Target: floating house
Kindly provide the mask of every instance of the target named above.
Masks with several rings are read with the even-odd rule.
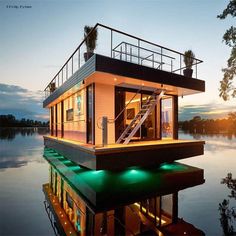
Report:
[[[56,234],[65,235],[168,235],[168,226],[178,224],[178,191],[204,183],[203,170],[175,162],[177,160],[203,154],[204,150],[204,141],[190,140],[183,140],[178,138],[178,101],[179,97],[205,92],[205,82],[197,78],[198,65],[203,61],[190,56],[191,66],[186,61],[186,55],[176,51],[98,23],[90,31],[45,89],[45,99],[42,105],[50,111],[50,134],[44,137],[45,150],[43,155],[50,165],[49,183],[42,186],[45,194],[45,207],[54,228]],[[191,235],[203,235],[202,232],[192,227]]]
[[[188,66],[184,64],[185,58],[184,54],[101,24],[96,24],[48,85],[45,90],[45,99],[42,105],[50,110],[50,135],[44,137],[45,146],[56,150],[78,164],[93,170],[114,169],[121,169],[131,166],[149,166],[203,154],[204,141],[178,140],[178,98],[205,91],[205,82],[197,78],[198,65],[203,61],[191,57],[193,76],[189,76],[185,73]],[[89,50],[89,43],[95,31],[98,35],[96,51]]]

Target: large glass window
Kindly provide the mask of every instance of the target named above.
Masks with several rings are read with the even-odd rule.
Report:
[[[144,122],[142,126],[141,127],[141,131],[142,139],[146,139],[148,140],[155,139],[156,135],[155,128],[156,127],[155,120],[156,114],[155,109],[154,109]],[[142,94],[142,105],[145,104],[150,97],[150,95],[144,94]]]
[[[141,105],[141,94],[136,94],[136,96],[135,97],[135,93],[131,92],[126,92],[125,95],[125,103],[126,107],[125,116],[125,127],[127,127],[131,122],[137,114],[139,112]],[[137,140],[141,138],[141,130],[139,129],[136,133],[133,138],[133,140]]]
[[[161,118],[162,138],[172,138],[173,136],[173,101],[172,97],[166,96],[167,97],[163,97],[161,101],[161,106],[162,116]]]
[[[150,98],[151,92],[150,94],[140,91],[138,94],[135,90],[134,92],[127,90],[127,91],[123,88],[116,87],[116,105],[115,110],[116,118],[119,114],[119,118],[116,121],[116,140],[118,139],[125,129],[132,121],[138,113],[142,107],[148,100]],[[154,109],[151,113],[146,119],[133,137],[131,141],[142,140],[152,140],[156,138],[156,109]],[[121,112],[124,111],[123,113]]]
[[[93,84],[87,87],[87,143],[89,143],[93,144],[94,142],[93,134],[94,134],[94,101],[94,94],[93,92],[94,88]]]

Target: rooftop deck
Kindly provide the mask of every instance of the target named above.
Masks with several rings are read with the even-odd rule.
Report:
[[[87,144],[60,138],[56,138],[51,136],[44,136],[45,147],[56,149],[61,154],[67,157],[78,164],[94,170],[113,169],[122,169],[131,166],[150,166],[181,159],[203,154],[204,141],[188,140],[179,140],[167,139],[151,141],[134,142],[127,145],[119,144],[111,144],[104,147]]]
[[[86,63],[84,59],[84,54],[86,51],[86,47],[85,43],[90,34],[95,30],[98,30],[98,36],[97,47],[94,53],[122,61],[140,65],[146,67],[150,67],[156,70],[169,72],[173,74],[183,75],[183,70],[186,68],[183,61],[184,57],[183,53],[173,50],[137,37],[104,25],[97,23],[89,34],[79,45],[47,86],[46,85],[45,92],[46,98],[70,78]],[[198,72],[198,66],[202,61],[196,58],[193,58],[193,71],[194,69],[193,77],[197,80]]]

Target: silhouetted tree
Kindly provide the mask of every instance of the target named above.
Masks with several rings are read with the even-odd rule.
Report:
[[[231,53],[229,58],[227,62],[227,67],[222,70],[224,72],[224,76],[222,80],[221,82],[220,80],[220,95],[224,100],[228,100],[230,98],[230,94],[232,97],[236,97],[236,88],[233,84],[233,80],[235,79],[236,73],[236,28],[235,26],[231,26],[225,33],[223,36],[223,40],[227,46],[228,45],[231,49]],[[217,16],[220,19],[224,19],[229,16],[236,17],[236,0],[230,0],[229,3],[223,13]]]
[[[229,200],[224,199],[222,203],[219,204],[220,220],[223,231],[225,235],[236,235],[236,231],[235,230],[234,225],[236,221],[236,207],[231,207],[229,206],[230,202]],[[226,184],[226,185],[231,191],[230,195],[227,196],[232,199],[233,197],[236,201],[236,179],[233,179],[232,177],[232,173],[228,173],[226,177],[222,179],[221,184]]]
[[[0,115],[0,127],[47,127],[49,126],[49,122],[43,122],[30,119],[28,119],[22,118],[21,120],[17,120],[14,115],[8,114],[10,115]]]
[[[228,118],[213,120],[215,119],[201,119],[201,117],[200,116],[196,116],[192,119],[188,121],[184,121],[179,123],[179,126],[182,130],[187,131],[191,133],[212,134],[222,133],[226,133],[232,136],[232,134],[236,134],[236,112],[232,112],[228,114]]]

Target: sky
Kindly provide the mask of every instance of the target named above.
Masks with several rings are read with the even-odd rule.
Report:
[[[219,82],[223,75],[221,69],[225,67],[231,50],[222,41],[222,37],[227,28],[236,23],[234,19],[230,18],[225,20],[221,20],[216,18],[228,4],[228,0],[108,0],[79,0],[75,1],[67,0],[48,0],[14,1],[0,0],[0,28],[1,32],[0,43],[0,114],[12,112],[19,116],[29,116],[36,119],[45,119],[47,112],[42,107],[43,95],[42,91],[51,80],[82,40],[84,25],[94,25],[98,22],[175,50],[182,52],[189,49],[193,50],[197,58],[205,61],[198,67],[198,78],[206,81],[206,92],[199,94],[184,97],[179,99],[181,120],[188,119],[196,115],[206,118],[223,117],[230,111],[236,111],[235,98],[225,103],[219,96]]]

